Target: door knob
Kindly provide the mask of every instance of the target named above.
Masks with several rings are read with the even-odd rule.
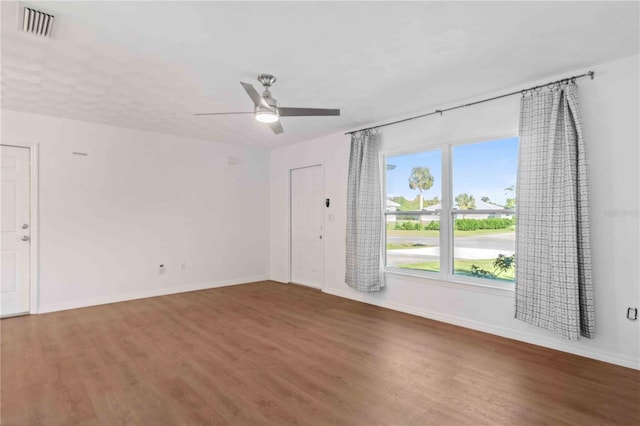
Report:
[[[322,239],[323,238],[322,235],[319,235],[319,239]]]
[[[21,240],[24,241],[29,241],[30,239],[30,237],[25,235],[26,236],[22,236]]]

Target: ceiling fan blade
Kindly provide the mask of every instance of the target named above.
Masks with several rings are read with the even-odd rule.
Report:
[[[244,114],[254,114],[254,112],[221,112],[217,113],[196,113],[192,114],[195,116],[199,116],[218,115],[225,115]]]
[[[279,134],[284,132],[284,130],[280,121],[275,121],[277,122],[270,123],[268,124],[275,134]]]
[[[280,117],[295,116],[340,116],[340,109],[329,109],[307,108],[278,107]]]
[[[254,103],[255,106],[261,105],[267,108],[271,109],[270,105],[268,104],[256,90],[252,85],[248,83],[240,82],[240,83]]]

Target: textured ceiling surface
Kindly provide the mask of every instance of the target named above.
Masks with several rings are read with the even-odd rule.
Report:
[[[638,2],[191,2],[28,2],[20,3],[56,15],[51,39],[43,39],[17,30],[17,2],[1,2],[1,106],[5,108],[230,143],[248,144],[271,148],[396,118],[470,97],[638,53],[639,47]],[[255,75],[270,72],[279,78],[272,91],[282,106],[342,108],[341,117],[282,118],[285,134],[276,135],[249,115],[205,117],[193,117],[194,112],[252,111],[252,105],[238,81],[250,82],[259,88]]]

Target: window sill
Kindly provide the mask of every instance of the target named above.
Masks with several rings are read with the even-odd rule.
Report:
[[[496,295],[504,297],[515,298],[515,285],[508,287],[505,285],[493,285],[490,283],[479,282],[476,280],[467,280],[457,277],[453,277],[445,278],[440,276],[436,273],[409,271],[401,269],[389,268],[384,270],[386,277],[415,282],[421,284],[460,289],[464,290]]]

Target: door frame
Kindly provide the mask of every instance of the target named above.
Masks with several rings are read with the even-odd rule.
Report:
[[[30,225],[31,229],[30,236],[30,271],[29,287],[30,299],[29,314],[37,314],[39,303],[39,203],[38,205],[39,197],[39,143],[17,142],[10,143],[2,143],[0,145],[28,149],[29,153],[30,167],[29,181],[30,194],[29,198],[30,202]]]
[[[287,270],[288,276],[287,282],[291,284],[301,285],[306,287],[318,289],[324,291],[325,285],[325,239],[326,233],[325,214],[322,215],[322,231],[323,235],[322,242],[322,279],[319,287],[312,286],[305,284],[292,282],[292,269],[293,265],[292,258],[293,245],[292,240],[292,173],[297,170],[305,169],[313,167],[321,167],[322,185],[322,190],[323,196],[326,195],[326,190],[324,181],[325,175],[324,165],[321,163],[316,163],[303,166],[290,168],[288,171],[288,213],[287,217],[288,223],[287,229],[288,235],[287,241],[288,245],[288,266]]]

